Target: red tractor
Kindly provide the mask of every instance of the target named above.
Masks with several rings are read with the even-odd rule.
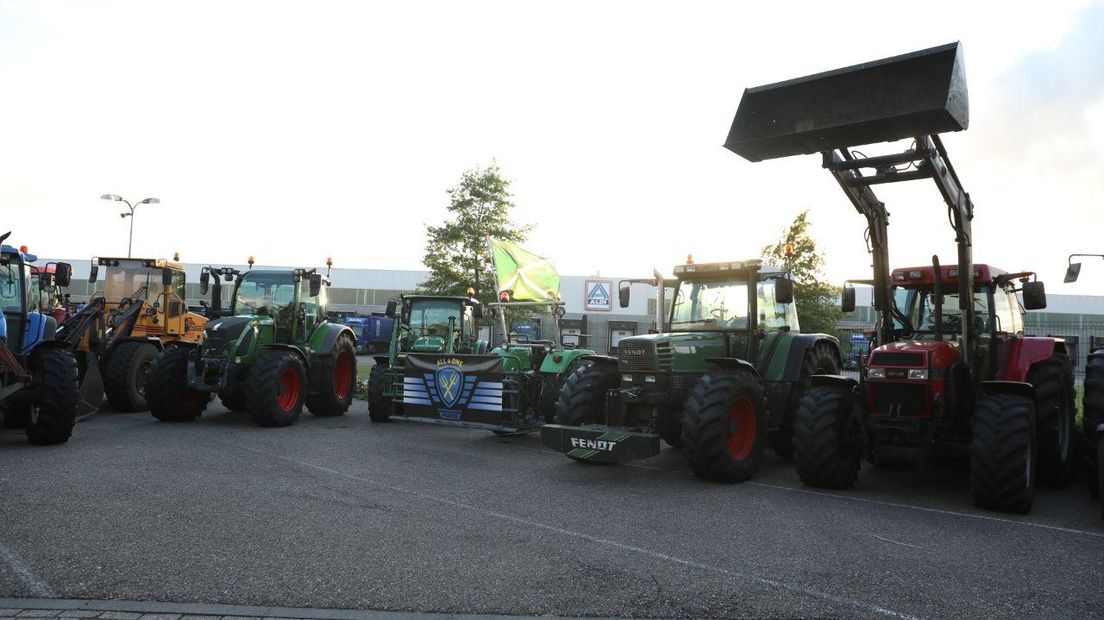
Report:
[[[857,380],[840,376],[816,376],[799,406],[794,427],[795,462],[802,481],[811,486],[840,489],[854,486],[862,455],[873,463],[926,465],[947,457],[969,456],[972,493],[977,506],[997,510],[1026,513],[1032,506],[1036,476],[1060,486],[1069,480],[1073,461],[1071,435],[1074,418],[1072,372],[1062,339],[1024,337],[1021,305],[1014,293],[1022,291],[1026,309],[1045,308],[1045,288],[1028,273],[1008,274],[985,265],[973,265],[972,250],[974,206],[950,162],[939,133],[967,129],[968,107],[961,44],[953,44],[746,90],[725,146],[752,161],[816,152],[855,207],[867,220],[866,237],[873,264],[873,302],[879,318],[872,350]],[[928,178],[936,184],[944,201],[957,246],[957,264],[943,268],[935,256],[931,266],[890,271],[888,256],[888,212],[871,188],[876,185]],[[911,146],[902,152],[867,157],[852,147],[911,138]],[[844,311],[854,307],[854,289],[844,289]]]

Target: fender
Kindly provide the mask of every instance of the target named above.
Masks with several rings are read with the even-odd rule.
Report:
[[[310,369],[309,357],[306,352],[297,346],[288,344],[268,344],[261,347],[268,350],[273,350],[290,351],[296,354],[300,359],[306,369]]]
[[[356,340],[355,334],[349,326],[327,322],[316,327],[309,340],[310,345],[313,352],[319,355],[326,356],[332,354],[335,345],[338,338],[347,333],[352,340],[355,348]]]
[[[25,325],[22,352],[24,354],[28,353],[38,344],[44,341],[53,340],[53,333],[56,332],[56,323],[52,317],[36,312],[29,312],[25,317]],[[49,326],[53,322],[53,329]]]
[[[742,370],[750,372],[756,377],[760,384],[763,384],[763,379],[754,365],[747,361],[739,358],[717,357],[705,358],[705,361],[725,370]]]
[[[387,367],[390,365],[390,360],[389,356],[385,355],[373,355],[372,358],[376,365]]]
[[[983,381],[981,385],[983,394],[1000,394],[1020,396],[1030,399],[1034,402],[1035,396],[1034,388],[1031,384],[1020,381],[1012,381],[1008,380],[1004,381],[995,380],[993,381]]]
[[[797,334],[791,339],[783,373],[779,380],[783,382],[792,383],[799,381],[806,352],[819,343],[823,342],[829,345],[836,359],[837,368],[842,368],[842,360],[839,347],[839,341],[836,337],[826,334]],[[769,372],[770,379],[775,381],[773,372]],[[769,367],[773,370],[775,366],[772,362]]]
[[[587,352],[576,357],[572,361],[579,361],[586,360],[595,362],[597,364],[611,364],[616,366],[618,363],[618,358],[613,356],[599,354],[591,352]]]
[[[540,372],[544,374],[561,374],[566,372],[574,365],[576,361],[584,359],[591,359],[599,357],[606,358],[610,356],[599,356],[592,351],[581,349],[567,349],[563,350],[555,350],[546,355],[540,367]],[[616,364],[616,358],[611,358]]]
[[[810,387],[830,387],[847,390],[852,392],[858,389],[858,382],[854,379],[850,377],[841,375],[812,375],[811,380]]]
[[[1025,382],[1031,366],[1052,357],[1055,351],[1065,353],[1065,342],[1061,339],[1038,337],[1026,337],[1013,340],[1009,351],[1008,362],[1003,379],[1007,381],[1018,382]]]
[[[164,346],[160,339],[152,336],[146,337],[141,337],[130,336],[112,341],[111,346],[112,350],[124,342],[139,342],[151,344],[155,346],[160,351],[164,349]]]

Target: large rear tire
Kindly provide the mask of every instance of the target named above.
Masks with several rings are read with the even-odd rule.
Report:
[[[972,436],[970,462],[972,497],[977,506],[992,510],[1025,514],[1029,512],[1033,503],[1035,480],[1036,427],[1034,402],[1026,397],[1002,394],[981,396],[977,401],[972,421]]]
[[[1055,353],[1052,357],[1031,367],[1027,379],[1035,389],[1035,410],[1037,425],[1037,452],[1039,481],[1058,488],[1065,486],[1072,477],[1075,465],[1074,448],[1075,437],[1074,430],[1076,413],[1074,384],[1072,370],[1068,357],[1062,353]]]
[[[825,386],[809,387],[798,406],[794,424],[794,456],[796,469],[801,480],[807,486],[830,489],[846,489],[854,486],[860,467],[860,447],[856,444],[854,430],[851,425],[851,394],[849,390]]]
[[[703,479],[721,482],[740,482],[751,478],[758,470],[763,457],[768,420],[763,388],[757,377],[749,371],[737,370],[714,370],[702,377],[688,395],[682,415],[682,446],[693,472]]]
[[[304,366],[298,355],[289,351],[274,350],[262,355],[250,368],[245,386],[245,396],[251,416],[258,425],[265,427],[282,427],[292,425],[300,415],[304,404],[306,389],[306,374]]]
[[[147,393],[148,373],[153,361],[158,355],[158,348],[149,342],[129,341],[119,344],[111,351],[103,372],[104,389],[108,400],[114,409],[121,412],[134,412],[148,409]]]
[[[1097,446],[1099,434],[1097,430],[1100,424],[1104,424],[1104,351],[1098,351],[1090,356],[1087,363],[1084,383],[1082,428],[1085,448],[1083,452],[1085,460],[1085,468],[1091,492],[1095,495],[1100,493],[1101,486],[1104,482],[1099,473],[1102,464],[1099,460]]]
[[[809,388],[812,376],[825,374],[834,375],[839,374],[839,355],[832,345],[823,340],[816,343],[805,352],[798,382],[793,386],[787,409],[779,427],[768,433],[768,442],[773,452],[783,460],[789,461],[794,459],[794,426],[798,409],[804,395]]]
[[[29,443],[33,445],[53,445],[67,442],[72,433],[80,401],[79,387],[80,383],[76,358],[72,351],[66,349],[48,348],[34,352],[31,359],[32,389],[37,391],[37,398],[28,408],[25,428]]]
[[[184,422],[193,420],[202,414],[210,397],[206,393],[188,388],[188,366],[190,349],[178,346],[170,346],[158,355],[150,367],[146,387],[147,398],[152,416],[158,420],[165,422]]]
[[[368,405],[369,417],[372,422],[389,422],[394,410],[394,402],[385,392],[387,383],[390,379],[387,366],[377,363],[370,369],[368,392]]]
[[[616,367],[611,364],[591,364],[579,365],[565,380],[556,402],[554,419],[557,424],[571,426],[579,426],[589,424],[599,424],[605,422],[606,393],[617,386],[619,378]]]
[[[225,390],[218,393],[219,398],[224,407],[233,412],[244,412],[248,410],[242,388],[235,390]]]
[[[332,355],[317,361],[321,366],[320,370],[321,384],[318,392],[307,396],[306,403],[312,414],[319,417],[342,416],[350,407],[356,387],[357,373],[355,346],[352,340],[346,336],[340,336],[335,343]]]

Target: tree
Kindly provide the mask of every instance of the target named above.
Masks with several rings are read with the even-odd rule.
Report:
[[[803,332],[835,334],[842,313],[836,302],[840,290],[822,281],[824,259],[809,231],[808,209],[797,215],[789,227],[784,230],[779,243],[763,247],[763,256],[791,271],[795,285],[794,298]],[[792,254],[786,253],[787,246],[792,247]]]
[[[465,171],[458,185],[448,190],[450,201],[446,222],[439,226],[426,225],[427,242],[423,261],[430,273],[427,279],[419,285],[419,293],[463,296],[469,287],[474,287],[478,298],[485,304],[497,301],[493,268],[485,236],[517,242],[523,242],[531,227],[514,224],[510,219],[510,211],[514,206],[509,190],[510,182],[503,178],[497,164],[493,163],[488,167]]]

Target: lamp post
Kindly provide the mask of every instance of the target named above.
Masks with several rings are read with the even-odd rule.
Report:
[[[112,201],[120,201],[125,203],[129,209],[129,213],[121,213],[119,217],[124,218],[131,217],[128,243],[128,252],[127,257],[130,258],[131,254],[133,234],[133,224],[135,211],[138,206],[144,204],[160,204],[159,198],[147,198],[133,204],[118,195],[112,194],[103,194],[100,199]]]

